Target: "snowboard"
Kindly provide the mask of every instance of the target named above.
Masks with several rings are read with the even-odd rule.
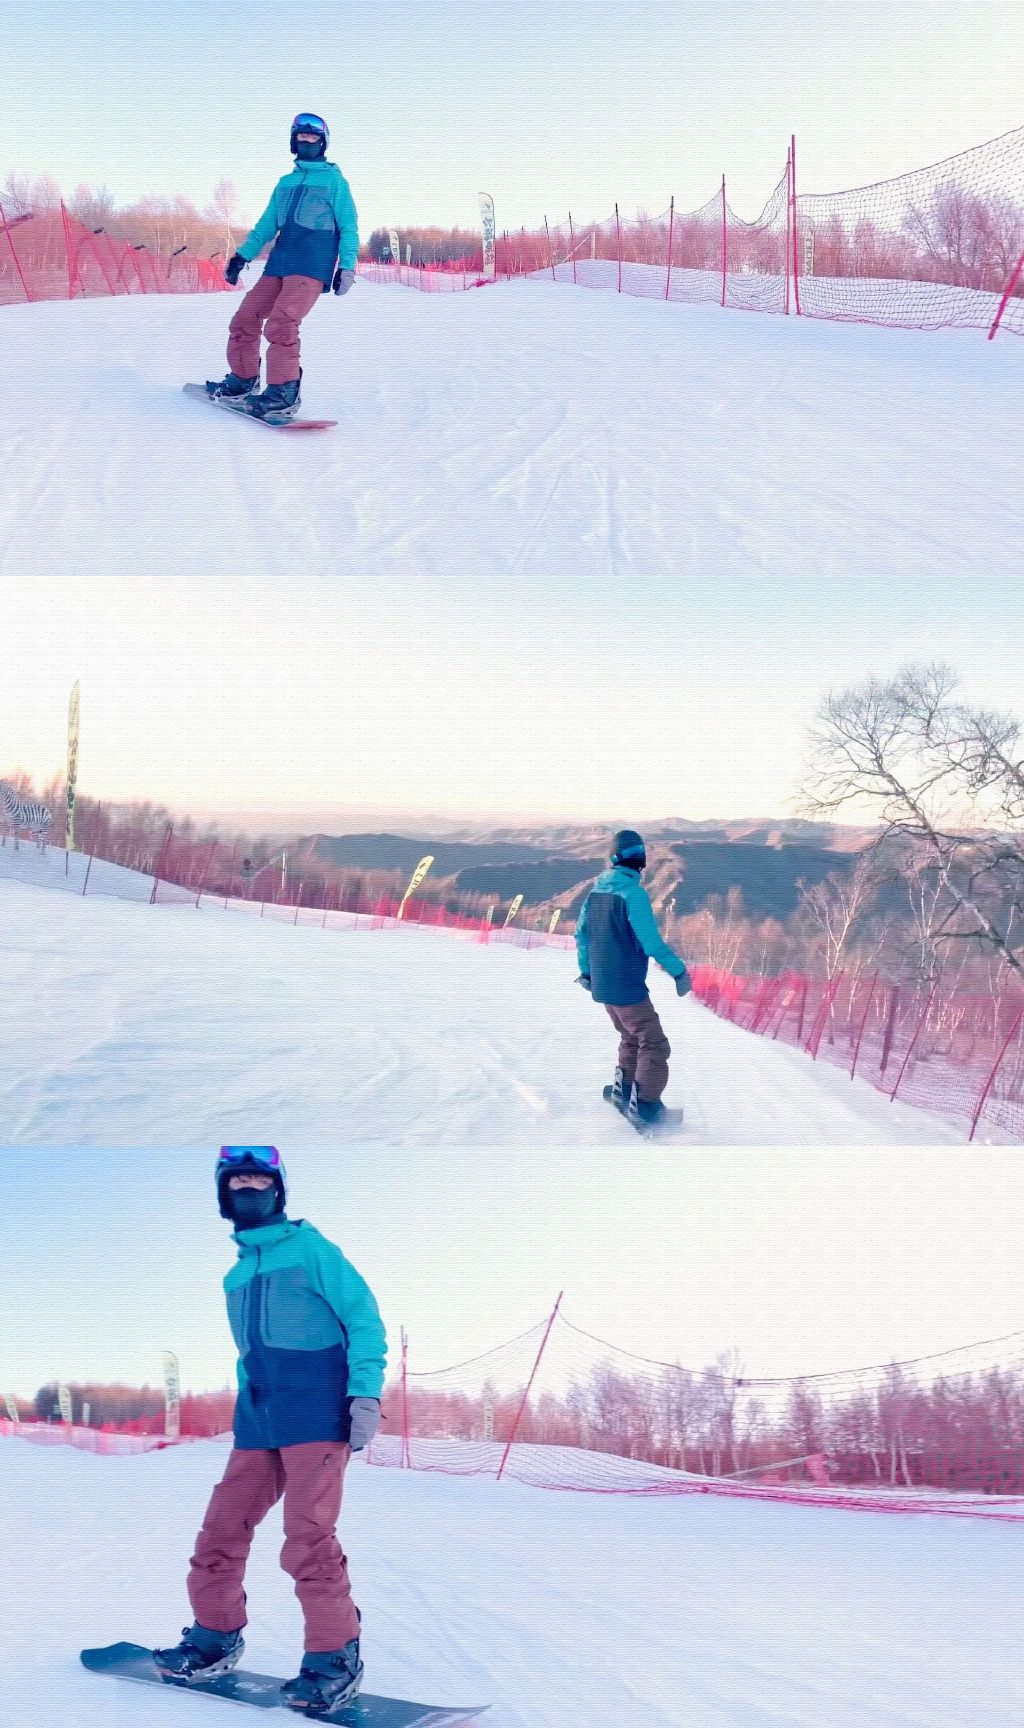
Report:
[[[182,387],[185,394],[274,429],[287,431],[327,429],[338,425],[337,420],[288,418],[271,415],[265,417],[254,413],[244,406],[245,399],[235,400],[210,395],[203,384],[187,383]]]
[[[328,1712],[315,1714],[289,1706],[281,1695],[282,1679],[238,1668],[205,1682],[184,1683],[164,1679],[155,1664],[152,1651],[127,1641],[106,1647],[83,1650],[80,1654],[83,1665],[92,1672],[109,1674],[119,1678],[217,1698],[261,1709],[281,1709],[296,1718],[307,1717],[313,1721],[341,1724],[343,1728],[449,1728],[475,1720],[487,1706],[451,1709],[365,1694]]]
[[[664,1113],[656,1123],[646,1122],[637,1114],[629,1109],[629,1100],[624,1095],[618,1085],[606,1085],[603,1089],[603,1098],[619,1112],[644,1139],[653,1140],[682,1126],[684,1118],[683,1109],[666,1107]]]

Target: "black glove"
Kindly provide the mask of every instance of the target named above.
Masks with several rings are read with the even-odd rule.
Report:
[[[226,281],[232,286],[237,285],[240,274],[248,261],[237,251],[229,261],[224,272]]]
[[[687,971],[684,971],[676,977],[675,982],[676,992],[679,997],[684,997],[692,991],[692,982]]]
[[[576,980],[588,993],[592,990],[592,985],[590,976],[581,974]]]
[[[332,286],[335,295],[343,295],[348,292],[355,280],[355,270],[339,267],[335,271]]]
[[[360,1451],[370,1444],[377,1433],[381,1423],[381,1407],[379,1399],[352,1396],[348,1401],[350,1421],[350,1430],[349,1443],[353,1451]]]

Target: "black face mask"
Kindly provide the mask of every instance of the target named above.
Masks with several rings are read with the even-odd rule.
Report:
[[[309,143],[296,140],[295,153],[297,160],[304,162],[310,162],[318,160],[325,154],[325,148],[322,139],[314,143]]]
[[[264,1189],[246,1188],[229,1192],[229,1203],[233,1221],[237,1229],[242,1230],[257,1228],[271,1220],[278,1211],[278,1196],[276,1184]]]

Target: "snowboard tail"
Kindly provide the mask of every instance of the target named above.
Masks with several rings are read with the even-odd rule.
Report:
[[[219,408],[281,431],[286,430],[298,431],[305,430],[327,429],[338,425],[337,420],[297,418],[271,414],[266,416],[256,413],[250,408],[245,406],[246,398],[235,399],[211,395],[203,384],[187,383],[182,387],[185,394]]]
[[[291,1709],[281,1694],[284,1679],[238,1668],[207,1681],[183,1682],[165,1679],[156,1666],[152,1651],[127,1641],[108,1646],[83,1650],[80,1654],[81,1663],[90,1671],[128,1680],[211,1696],[260,1709],[278,1709],[313,1721],[340,1724],[344,1728],[451,1728],[474,1721],[487,1707],[449,1708],[366,1694],[326,1712]]]

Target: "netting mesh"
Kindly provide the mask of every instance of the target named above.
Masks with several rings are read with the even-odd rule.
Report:
[[[698,209],[627,216],[618,210],[601,220],[566,219],[495,237],[495,265],[498,278],[530,278],[685,302],[714,302],[724,307],[925,329],[954,325],[1024,333],[1024,127],[944,161],[871,186],[829,194],[805,194],[799,188],[794,139],[784,169],[759,216],[747,222],[728,204],[726,183]],[[369,278],[432,288],[424,273],[367,265]],[[467,257],[461,276],[450,270],[443,284],[447,288],[475,286],[476,260]]]
[[[30,301],[139,294],[212,292],[227,291],[222,260],[193,257],[182,251],[168,257],[86,226],[69,215],[65,207],[27,212],[7,211],[0,202],[0,305]]]
[[[930,991],[885,982],[878,977],[839,973],[831,980],[815,981],[792,971],[773,978],[743,977],[705,965],[693,968],[694,991],[707,1008],[747,1030],[803,1049],[811,1058],[830,1061],[896,1099],[970,1121],[972,1139],[983,1122],[1016,1141],[1024,1140],[1024,997],[1013,988],[988,996],[933,987]]]
[[[1024,1332],[921,1359],[798,1378],[747,1378],[734,1352],[698,1370],[633,1356],[576,1326],[557,1314],[479,1358],[430,1373],[406,1369],[385,1392],[386,1435],[373,1444],[370,1463],[448,1473],[504,1475],[539,1486],[610,1493],[673,1494],[708,1491],[894,1510],[988,1511],[1024,1519]]]
[[[796,252],[802,315],[924,328],[954,325],[990,328],[1024,251],[1024,128],[938,163],[874,185],[827,195],[798,194],[796,201]],[[1024,334],[1024,284],[1018,280],[1003,312],[1001,328]]]

